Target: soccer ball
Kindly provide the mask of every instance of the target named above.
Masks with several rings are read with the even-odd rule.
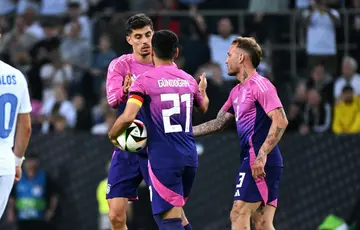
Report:
[[[147,143],[147,131],[145,126],[143,122],[139,120],[134,120],[133,122],[124,133],[120,135],[117,139],[117,140],[119,144],[122,148],[123,149],[128,152],[134,152],[132,153],[138,152],[145,148]]]

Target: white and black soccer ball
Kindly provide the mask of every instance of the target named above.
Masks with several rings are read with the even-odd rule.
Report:
[[[134,120],[133,122],[124,133],[120,135],[117,139],[117,140],[119,144],[125,151],[130,152],[134,152],[132,153],[138,152],[145,148],[147,144],[147,131],[145,126],[143,122],[139,120]]]

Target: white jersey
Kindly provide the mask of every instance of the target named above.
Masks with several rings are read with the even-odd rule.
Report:
[[[14,145],[14,139],[16,128],[18,114],[25,113],[30,113],[32,109],[30,99],[27,82],[23,74],[15,68],[1,61],[0,62],[0,176],[5,175],[10,175],[15,174],[15,157],[12,149]]]

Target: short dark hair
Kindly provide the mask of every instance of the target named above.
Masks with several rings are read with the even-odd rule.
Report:
[[[343,93],[349,92],[353,92],[354,90],[352,86],[351,85],[347,85],[343,87],[342,92]]]
[[[257,68],[262,58],[263,52],[262,54],[262,50],[260,46],[253,37],[237,37],[237,38],[233,40],[232,45],[236,45],[239,48],[244,50],[249,53],[250,57],[251,57],[251,61],[254,68]]]
[[[160,30],[156,32],[155,32],[152,38],[152,47],[156,56],[157,57],[162,60],[168,60],[173,59],[174,56],[177,48],[179,47],[179,40],[176,34],[173,32],[169,30]]]
[[[127,20],[126,25],[126,31],[129,36],[133,31],[134,30],[143,28],[147,26],[150,26],[153,31],[153,24],[150,18],[144,14],[140,13],[142,14],[137,14],[132,16]]]

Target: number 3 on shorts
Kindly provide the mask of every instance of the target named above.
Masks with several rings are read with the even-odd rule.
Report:
[[[241,172],[239,174],[239,182],[240,183],[236,184],[236,188],[241,188],[246,174],[247,173]]]

